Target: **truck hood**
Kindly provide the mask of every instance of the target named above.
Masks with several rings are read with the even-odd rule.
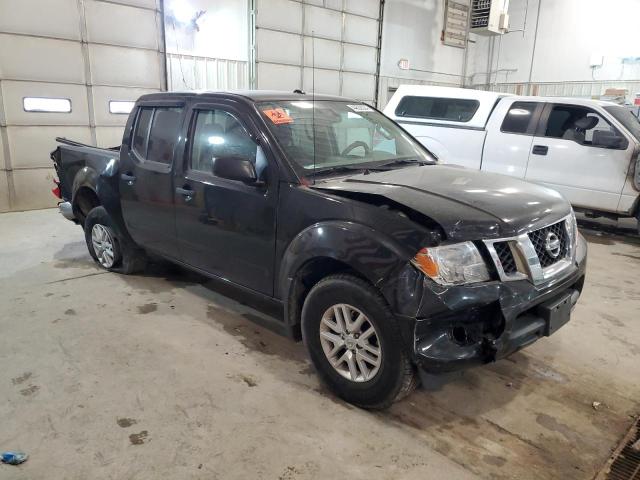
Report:
[[[561,219],[571,212],[570,204],[556,191],[540,185],[503,175],[444,165],[399,168],[383,172],[375,172],[319,182],[313,187],[340,195],[341,191],[353,194],[365,202],[373,196],[383,197],[428,217],[440,225],[450,241],[460,241],[510,237],[543,227]]]

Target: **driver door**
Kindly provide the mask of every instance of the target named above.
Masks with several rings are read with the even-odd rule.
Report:
[[[540,124],[532,143],[525,178],[531,181],[543,183],[563,194],[573,205],[588,208],[616,211],[627,174],[632,145],[603,115],[593,109],[581,105],[565,104],[547,104],[543,113]],[[620,143],[617,147],[605,146],[603,138],[619,137]],[[586,131],[578,127],[587,124]]]
[[[256,130],[252,124],[242,120],[247,118],[232,107],[222,104],[198,104],[190,110],[189,145],[181,170],[176,174],[175,187],[176,227],[180,252],[184,262],[205,272],[267,295],[273,295],[273,283],[277,187],[276,170],[257,141]],[[218,157],[248,158],[254,165],[261,185],[251,185],[213,175],[213,165]]]

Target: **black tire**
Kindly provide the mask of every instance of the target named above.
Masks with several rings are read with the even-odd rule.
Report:
[[[123,235],[121,235],[104,207],[99,206],[92,209],[86,217],[84,224],[85,240],[90,254],[99,266],[108,270],[124,274],[131,274],[143,270],[146,264],[146,254]],[[113,264],[109,267],[102,265],[98,258],[92,242],[92,232],[95,225],[100,224],[106,230],[113,240]]]
[[[415,368],[404,349],[396,319],[380,293],[366,281],[351,275],[337,274],[324,278],[312,288],[305,301],[302,311],[302,332],[303,340],[309,355],[320,377],[336,395],[348,402],[367,409],[383,409],[412,392],[417,384],[417,377]],[[323,315],[331,306],[342,303],[348,304],[365,314],[370,324],[375,328],[382,354],[382,360],[379,369],[372,379],[358,382],[346,378],[336,371],[329,361],[323,350],[320,338],[320,324]]]

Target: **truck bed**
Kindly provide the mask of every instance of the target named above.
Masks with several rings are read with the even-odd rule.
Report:
[[[120,147],[104,148],[95,147],[59,137],[55,139],[61,144],[51,154],[51,158],[58,176],[62,196],[64,201],[72,201],[75,183],[83,180],[92,182],[94,190],[97,186],[98,177],[114,178],[118,170],[119,154]],[[82,175],[77,175],[82,169],[86,169]],[[81,185],[75,185],[76,189]]]

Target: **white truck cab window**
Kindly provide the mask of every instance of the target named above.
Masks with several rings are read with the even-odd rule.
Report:
[[[549,115],[545,133],[545,137],[558,138],[573,141],[581,145],[611,148],[626,148],[624,138],[617,129],[599,114],[590,108],[574,105],[554,105]]]

